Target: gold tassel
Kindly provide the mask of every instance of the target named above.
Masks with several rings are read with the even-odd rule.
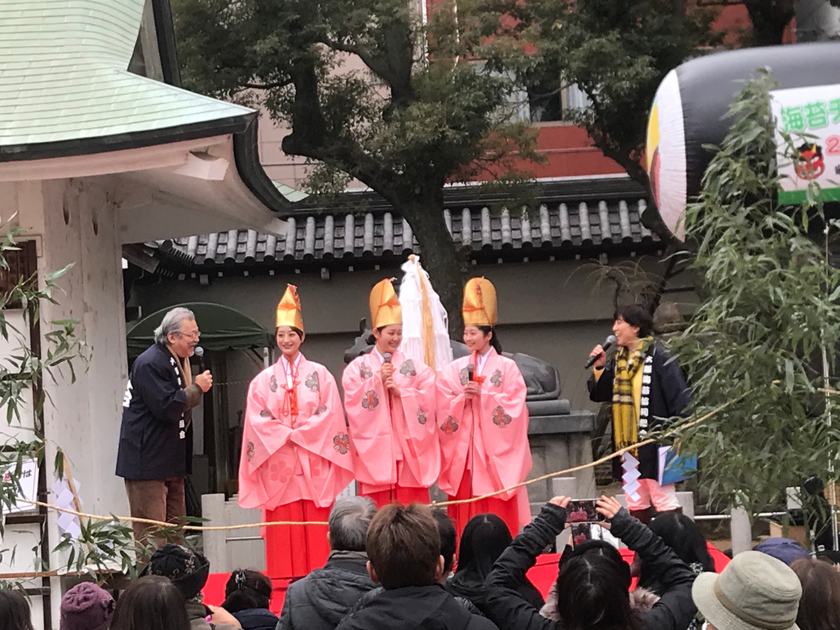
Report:
[[[425,363],[435,371],[436,368],[435,343],[433,321],[428,293],[427,284],[428,280],[425,277],[422,267],[413,254],[408,258],[417,264],[421,291],[421,307],[423,334],[424,355]]]

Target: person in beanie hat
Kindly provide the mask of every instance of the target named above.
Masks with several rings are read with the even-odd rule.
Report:
[[[235,630],[241,627],[234,617],[222,608],[203,605],[201,590],[209,577],[209,562],[203,555],[188,548],[174,543],[168,543],[153,553],[148,565],[142,571],[141,576],[154,575],[166,577],[177,587],[184,597],[192,630]]]
[[[801,558],[810,558],[810,554],[796,541],[783,537],[772,537],[763,541],[754,548],[754,551],[762,552],[783,562],[789,566],[795,561]]]
[[[60,609],[60,630],[108,630],[114,612],[115,602],[109,593],[95,584],[88,582],[83,582],[75,586],[66,592],[62,599]]]
[[[781,561],[761,552],[747,551],[735,556],[721,574],[704,572],[697,577],[692,588],[692,599],[712,630],[799,630],[796,621],[802,589],[798,576]]]

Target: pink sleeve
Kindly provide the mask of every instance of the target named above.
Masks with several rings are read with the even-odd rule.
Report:
[[[466,423],[471,422],[471,418],[465,419],[465,400],[460,375],[460,361],[455,361],[439,372],[436,381],[436,399],[437,415],[436,424],[441,452],[441,471],[438,482],[440,490],[453,497],[459,489],[466,465],[467,454],[469,450],[469,440],[470,430]]]
[[[374,367],[369,355],[364,355],[351,362],[345,369],[341,378],[344,392],[344,405],[348,423],[355,475],[358,481],[373,485],[396,484],[396,460],[392,441],[391,422],[387,399],[380,379],[378,366]]]
[[[528,438],[529,415],[526,402],[527,388],[516,363],[511,360],[501,360],[482,385],[481,410],[484,420],[481,424],[481,436],[476,445],[484,451],[485,458],[493,472],[493,491],[519,483],[525,480],[531,468],[532,462]],[[516,492],[499,495],[505,499],[512,498]]]
[[[250,384],[247,401],[244,421],[242,462],[247,464],[247,471],[252,474],[273,454],[287,444],[292,433],[291,427],[283,423],[274,413],[279,413],[280,409],[274,409],[269,396],[268,380],[272,367],[257,376]]]
[[[395,381],[400,390],[400,397],[392,396],[391,401],[394,406],[399,405],[401,413],[397,414],[403,426],[399,427],[397,437],[401,443],[404,460],[415,478],[424,487],[429,487],[437,481],[440,471],[440,451],[436,427],[436,405],[435,374],[433,370],[424,364],[406,360],[399,366],[395,366]]]

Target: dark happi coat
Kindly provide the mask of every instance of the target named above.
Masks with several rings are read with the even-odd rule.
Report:
[[[157,480],[171,478],[183,478],[187,471],[187,429],[191,420],[191,409],[201,401],[202,391],[198,385],[192,384],[184,388],[184,377],[174,356],[164,345],[155,344],[141,354],[136,360],[132,367],[123,405],[123,411],[116,470],[116,475],[131,480]]]
[[[663,428],[672,417],[684,415],[691,402],[691,395],[679,365],[663,347],[652,343],[646,353],[643,369],[641,405],[639,421],[639,439],[644,439],[648,431]],[[588,383],[591,400],[595,402],[611,402],[613,394],[613,383],[615,375],[615,358],[608,361],[599,379],[590,376]],[[641,478],[658,479],[658,444],[651,444],[638,449],[639,469]]]

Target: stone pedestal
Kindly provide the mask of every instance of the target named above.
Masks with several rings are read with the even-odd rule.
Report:
[[[594,428],[595,414],[589,411],[569,411],[567,400],[559,399],[554,401],[541,401],[536,405],[529,403],[531,414],[529,430],[529,438],[533,460],[533,467],[529,477],[533,478],[592,462],[591,432]],[[595,498],[596,488],[593,468],[587,468],[580,471],[563,475],[575,479],[576,495],[580,498]],[[552,479],[548,479],[528,486],[529,499],[532,505],[532,511],[538,511],[542,505],[554,495]]]

